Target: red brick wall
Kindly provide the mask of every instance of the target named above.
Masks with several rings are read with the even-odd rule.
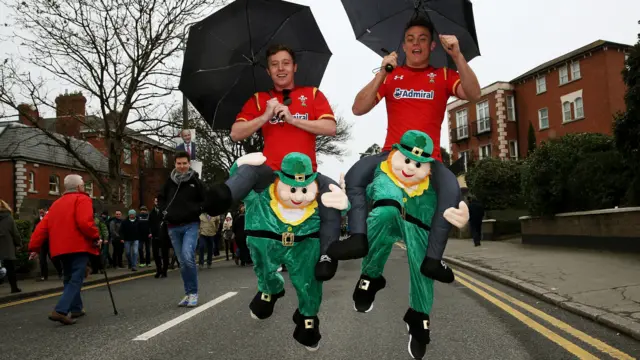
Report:
[[[74,174],[81,175],[86,183],[92,180],[93,184],[93,195],[97,200],[101,195],[100,189],[98,183],[86,172],[56,167],[48,165],[38,164],[36,167],[36,164],[32,162],[28,162],[25,166],[27,179],[27,198],[35,199],[52,200],[58,199],[59,195],[55,195],[49,194],[49,180],[50,176],[55,175],[59,177],[59,192],[60,194],[64,193],[64,179],[67,175]],[[32,171],[35,176],[35,181],[34,188],[37,193],[33,193],[29,191],[29,175]]]
[[[13,177],[12,175],[14,171],[13,166],[13,162],[9,160],[10,161],[0,161],[0,174],[3,174],[0,177],[0,198],[9,204],[13,210],[14,204],[14,191],[15,187],[13,181]]]

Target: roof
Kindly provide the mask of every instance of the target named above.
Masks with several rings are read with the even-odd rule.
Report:
[[[555,65],[561,64],[591,51],[597,50],[600,48],[607,46],[625,48],[631,48],[631,45],[623,44],[602,40],[598,40],[589,44],[570,52],[544,63],[517,77],[511,81],[512,83],[527,78]]]
[[[5,158],[19,158],[66,167],[80,169],[85,168],[77,160],[51,138],[42,131],[34,127],[27,126],[19,123],[2,124],[0,135],[0,159]],[[108,173],[108,159],[88,142],[56,134],[61,139],[69,139],[76,152],[95,167],[99,172]]]

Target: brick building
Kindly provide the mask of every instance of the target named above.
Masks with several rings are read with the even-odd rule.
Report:
[[[93,198],[96,209],[108,209],[97,183],[78,161],[43,132],[33,126],[26,116],[20,116],[17,122],[0,123],[0,173],[11,175],[0,177],[0,197],[9,203],[22,218],[30,218],[36,214],[38,208],[46,208],[63,193],[63,181],[65,176],[71,173],[76,173],[84,177],[87,191]],[[111,206],[118,208],[138,208],[142,205],[152,206],[154,197],[166,179],[172,167],[172,157],[174,149],[139,133],[132,129],[126,128],[125,148],[121,161],[121,169],[124,180],[124,187],[120,196],[123,204]],[[101,118],[86,115],[86,99],[80,94],[60,95],[56,100],[56,118],[41,118],[35,109],[27,105],[21,105],[21,112],[28,113],[32,118],[37,119],[42,127],[57,134],[63,139],[70,139],[78,154],[103,174],[108,174],[108,151],[104,135],[104,122]]]
[[[624,95],[626,89],[621,75],[627,54],[632,46],[600,40],[549,61],[508,82],[497,82],[482,89],[481,100],[472,103],[462,100],[453,101],[447,106],[452,159],[467,164],[465,160],[492,157],[507,159],[523,158],[528,152],[528,135],[530,124],[534,127],[537,144],[549,138],[559,137],[568,133],[589,132],[612,134],[613,117],[616,112],[625,110]]]

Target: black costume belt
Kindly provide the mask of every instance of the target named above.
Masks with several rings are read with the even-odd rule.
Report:
[[[405,209],[398,201],[390,199],[383,199],[374,202],[373,208],[384,206],[391,206],[396,208],[400,211],[401,215],[404,220],[414,224],[423,229],[427,231],[431,230],[430,226],[424,223],[418,219],[407,213]]]
[[[271,231],[261,230],[245,230],[245,235],[249,236],[272,239],[272,240],[281,241],[283,246],[293,246],[294,242],[300,242],[305,240],[309,238],[319,238],[319,233],[317,230],[316,232],[304,235],[296,235],[292,232],[276,233]]]

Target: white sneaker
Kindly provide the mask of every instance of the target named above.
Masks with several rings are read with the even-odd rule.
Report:
[[[198,294],[192,294],[188,296],[188,300],[187,307],[196,307],[198,303]]]
[[[189,297],[188,295],[186,296],[180,301],[178,305],[179,307],[183,307],[187,306],[187,305],[189,301]]]

